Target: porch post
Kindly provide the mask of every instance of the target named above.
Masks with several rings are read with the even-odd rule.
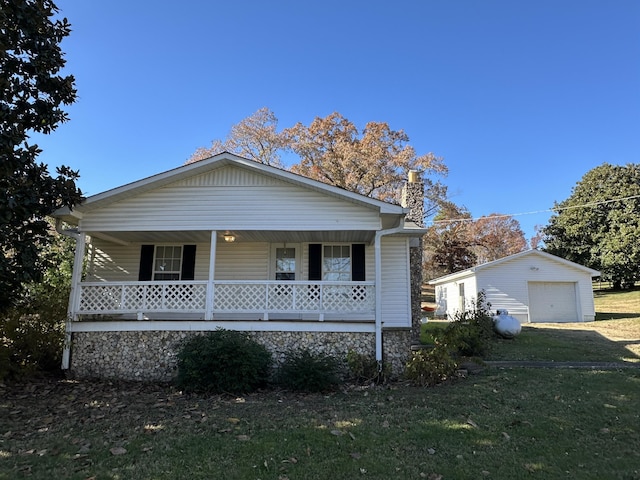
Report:
[[[382,338],[382,307],[381,309],[382,304],[381,257],[381,232],[377,231],[375,236],[374,247],[375,279],[375,338],[376,358],[380,366],[383,359]]]
[[[76,241],[75,252],[71,282],[71,287],[66,320],[65,325],[65,335],[62,358],[62,363],[61,368],[64,370],[69,369],[70,359],[71,337],[71,322],[77,320],[77,312],[79,308],[81,291],[80,284],[82,277],[84,254],[85,252],[86,238],[84,233],[74,234]]]
[[[214,287],[215,260],[217,245],[217,231],[211,231],[210,248],[210,257],[208,277],[206,297],[205,314],[205,320],[213,320]]]

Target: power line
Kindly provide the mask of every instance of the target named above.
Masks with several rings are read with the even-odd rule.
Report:
[[[471,218],[445,219],[446,220],[431,220],[427,222],[433,224],[464,222],[474,222],[481,219],[486,219],[509,218],[519,216],[544,213],[561,211],[580,208],[590,207],[605,204],[633,199],[640,198],[639,194],[630,196],[607,200],[592,202],[564,207],[557,207],[541,210],[509,214],[503,214],[493,215]]]

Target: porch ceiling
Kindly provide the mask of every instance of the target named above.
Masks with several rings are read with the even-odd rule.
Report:
[[[342,243],[363,242],[372,242],[375,235],[374,231],[349,230],[331,231],[266,231],[246,230],[242,231],[226,230],[219,230],[218,235],[218,241],[223,242],[222,236],[227,232],[233,234],[236,238],[235,242],[303,243],[308,242],[338,242]],[[152,232],[144,231],[119,232],[87,232],[87,234],[110,242],[124,244],[149,243],[174,243],[178,244],[193,243],[210,243],[210,231],[156,231]]]

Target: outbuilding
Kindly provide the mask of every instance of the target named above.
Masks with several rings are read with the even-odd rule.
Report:
[[[522,323],[535,322],[585,322],[595,320],[595,310],[593,297],[592,278],[600,276],[600,272],[584,266],[538,250],[528,250],[432,280],[428,283],[434,285],[437,307],[436,314],[454,318],[456,313],[473,308],[480,292],[484,292],[485,301],[490,307],[491,311],[505,310]]]

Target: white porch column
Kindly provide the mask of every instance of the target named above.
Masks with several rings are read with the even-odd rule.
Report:
[[[381,232],[376,232],[374,244],[375,283],[375,337],[376,359],[378,362],[382,362],[383,357],[382,344],[382,287],[381,250]]]
[[[214,283],[213,283],[215,271],[215,260],[217,245],[217,231],[211,231],[210,248],[210,257],[208,277],[205,310],[205,320],[213,320],[214,287]]]
[[[81,289],[80,288],[80,283],[82,279],[83,264],[86,241],[85,233],[73,234],[76,240],[75,252],[70,291],[66,322],[65,323],[65,337],[63,351],[61,368],[65,370],[69,368],[71,340],[71,322],[77,320],[77,313],[79,309]]]

